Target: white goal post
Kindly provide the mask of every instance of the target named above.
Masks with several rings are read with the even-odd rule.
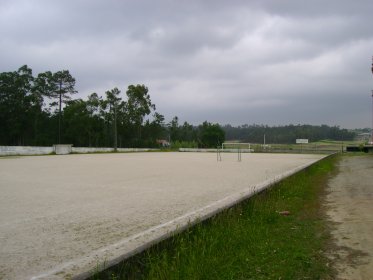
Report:
[[[242,155],[242,152],[247,153],[253,152],[255,150],[251,149],[251,144],[249,143],[226,142],[223,143],[222,144],[220,149],[219,146],[218,146],[216,150],[217,154],[217,161],[222,161],[221,153],[224,152],[233,153],[237,153],[237,159],[240,163],[242,159],[241,153]]]

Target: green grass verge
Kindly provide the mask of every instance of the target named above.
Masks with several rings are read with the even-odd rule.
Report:
[[[330,238],[322,211],[320,198],[325,190],[325,185],[328,175],[333,170],[336,157],[329,157],[294,175],[275,185],[271,188],[234,207],[223,212],[208,220],[156,245],[144,252],[110,269],[94,275],[91,279],[249,279],[333,279],[333,272],[324,253],[326,249]],[[290,211],[290,216],[279,215],[279,211]]]

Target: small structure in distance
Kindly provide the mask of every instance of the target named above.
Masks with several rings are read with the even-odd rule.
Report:
[[[309,139],[296,139],[296,144],[308,144],[309,143]]]

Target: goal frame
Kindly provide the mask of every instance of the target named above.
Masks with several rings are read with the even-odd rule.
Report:
[[[241,146],[245,145],[247,146],[248,144],[248,150],[251,150],[251,143],[243,143],[239,142],[241,143],[229,142],[223,142],[221,146],[221,149],[224,150],[224,144],[225,146],[229,145],[233,145],[232,146],[236,145]],[[241,149],[241,147],[236,147],[238,148],[231,148],[234,149]]]

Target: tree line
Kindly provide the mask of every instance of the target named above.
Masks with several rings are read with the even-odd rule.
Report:
[[[245,125],[235,127],[228,125],[223,126],[222,128],[225,132],[226,138],[237,140],[242,142],[257,143],[265,143],[284,144],[295,143],[296,139],[308,139],[312,142],[329,139],[329,140],[346,141],[354,140],[356,133],[336,126],[320,125],[296,125],[274,126],[272,127],[264,125]]]
[[[32,69],[25,65],[16,71],[0,73],[0,145],[35,145],[46,146],[58,143],[68,143],[76,146],[99,147],[156,147],[160,145],[158,139],[165,139],[170,140],[176,145],[183,145],[195,147],[213,147],[223,142],[225,138],[224,132],[219,125],[206,122],[198,126],[194,126],[186,122],[179,126],[177,117],[167,124],[163,115],[156,111],[156,106],[151,100],[148,89],[145,85],[129,85],[124,96],[118,88],[114,88],[105,92],[103,97],[96,93],[90,94],[86,100],[79,98],[73,100],[72,96],[77,93],[75,86],[75,79],[67,69],[53,73],[48,71],[33,76]]]
[[[185,122],[180,124],[177,115],[167,124],[163,115],[156,111],[156,106],[151,100],[148,88],[144,85],[129,85],[124,94],[117,88],[109,89],[101,96],[96,93],[92,93],[84,100],[80,98],[71,98],[78,92],[75,88],[75,79],[67,69],[53,73],[48,70],[33,77],[32,70],[26,64],[16,71],[0,73],[0,145],[23,145],[46,146],[58,143],[69,143],[75,146],[98,147],[156,147],[160,145],[158,139],[164,139],[170,141],[173,147],[215,147],[226,140],[233,140],[254,143],[263,143],[265,134],[266,143],[277,143],[281,144],[294,143],[296,138],[305,138],[312,142],[325,139],[338,140],[353,140],[356,133],[335,126],[295,125],[277,126],[273,127],[262,125],[223,126],[213,123],[205,122],[197,126]]]

